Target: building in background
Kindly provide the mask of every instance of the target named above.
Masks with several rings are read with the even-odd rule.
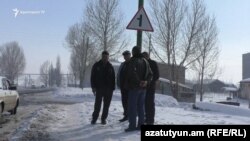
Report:
[[[243,54],[242,57],[242,79],[244,80],[240,81],[240,92],[239,97],[247,99],[250,99],[250,53],[245,53],[247,54]]]
[[[203,88],[204,92],[211,93],[222,93],[228,90],[228,88],[237,89],[237,85],[236,87],[235,85],[231,83],[227,83],[217,79],[204,79],[203,84]],[[200,87],[200,84],[195,84],[193,87],[194,91],[198,92]]]
[[[176,82],[178,79],[178,89],[179,95],[177,99],[180,102],[189,102],[193,103],[195,102],[195,98],[196,96],[193,90],[194,89],[190,87],[185,84],[185,72],[186,68],[182,66],[178,66],[165,64],[161,63],[157,63],[158,65],[160,75],[160,79],[158,81],[156,85],[156,92],[159,93],[168,95],[173,96],[171,89],[170,78],[171,73],[169,72],[173,71],[172,74],[172,84],[176,87]],[[174,67],[174,69],[171,68]]]
[[[247,54],[243,54],[242,57],[242,78],[243,80],[249,78],[250,78],[250,53],[245,53]]]
[[[177,73],[179,73],[178,78],[178,82],[184,84],[185,84],[185,69],[186,69],[185,67],[177,66],[170,65],[161,63],[157,63],[158,65],[160,76],[162,78],[164,78],[170,80],[170,73],[171,75],[170,71],[172,70],[171,67],[175,67],[175,68],[172,74],[174,74],[174,76],[172,78],[173,81],[177,81]]]
[[[250,78],[246,78],[248,79],[242,79],[244,80],[240,81],[240,92],[239,97],[246,99],[250,99]]]

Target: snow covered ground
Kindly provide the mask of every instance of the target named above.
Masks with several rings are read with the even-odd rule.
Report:
[[[60,88],[53,94],[53,98],[68,101],[76,101],[76,104],[48,104],[43,107],[38,109],[33,115],[33,116],[24,122],[14,131],[9,139],[12,140],[40,140],[81,141],[85,140],[90,141],[132,141],[136,141],[140,140],[140,131],[136,131],[128,133],[124,132],[124,129],[128,127],[128,122],[120,123],[118,120],[122,118],[123,111],[120,99],[120,94],[119,90],[115,90],[111,104],[107,121],[107,125],[101,125],[99,119],[96,125],[90,125],[91,115],[93,111],[94,99],[91,89],[87,88],[83,90],[74,88]],[[157,94],[156,97],[156,124],[161,124],[165,125],[170,124],[197,124],[201,125],[208,124],[250,124],[250,117],[238,112],[234,112],[235,107],[231,106],[226,106],[228,112],[223,112],[212,109],[217,109],[222,106],[206,102],[208,103],[199,105],[208,108],[209,106],[211,111],[205,111],[195,110],[192,108],[192,104],[184,103],[179,103],[173,98],[169,96]],[[237,106],[241,111],[248,110]],[[213,108],[211,108],[212,104]]]
[[[214,102],[227,101],[226,99],[231,96],[228,94],[230,93],[205,93],[203,98],[203,102]],[[242,108],[249,109],[249,101],[245,99],[237,98],[235,98],[230,101],[237,102],[241,103],[240,104],[241,109]],[[200,95],[196,95],[196,101],[200,101]]]

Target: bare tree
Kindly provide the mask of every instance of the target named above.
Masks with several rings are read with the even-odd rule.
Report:
[[[23,50],[19,45],[16,41],[7,43],[0,48],[0,69],[1,73],[5,75],[6,77],[12,81],[15,81],[13,80],[19,76],[17,75],[21,73],[24,71],[26,63],[24,54]]]
[[[80,87],[84,88],[83,87],[83,83],[85,76],[86,69],[91,66],[94,62],[100,58],[99,54],[101,51],[106,50],[110,52],[112,57],[114,55],[127,45],[124,39],[123,33],[125,29],[122,23],[122,15],[119,8],[119,0],[89,0],[86,7],[83,20],[79,23],[77,23],[70,27],[67,34],[66,39],[68,46],[71,50],[71,56],[70,69],[76,79],[80,81]]]
[[[71,57],[70,68],[76,79],[77,77],[79,81],[80,79],[80,87],[83,88],[83,84],[85,76],[86,69],[91,65],[92,65],[97,58],[97,51],[94,47],[92,42],[89,37],[89,31],[86,26],[87,25],[83,23],[81,24],[76,24],[69,28],[69,29],[68,33],[66,37],[66,41],[68,44],[68,46],[71,50]]]
[[[80,62],[77,60],[77,56],[75,51],[72,51],[71,54],[70,60],[70,64],[69,69],[71,74],[73,74],[74,80],[73,78],[74,82],[76,88],[76,81],[79,77],[79,72],[80,74],[78,66],[80,65],[78,63]]]
[[[51,62],[47,61],[43,63],[40,68],[40,80],[43,84],[44,82],[44,84],[47,88],[49,81],[49,71],[50,63]]]
[[[55,80],[55,70],[52,63],[50,63],[49,70],[49,86],[54,86],[56,81]]]
[[[196,45],[198,46],[197,48],[198,50],[197,55],[197,59],[193,65],[193,69],[197,72],[198,76],[198,80],[199,84],[198,85],[200,96],[200,101],[204,100],[203,99],[203,92],[204,94],[203,86],[203,82],[204,78],[210,78],[214,76],[218,70],[218,63],[219,49],[217,45],[218,37],[218,33],[215,18],[210,18],[208,15],[205,19],[205,24],[204,24],[201,36],[197,42]]]
[[[92,38],[96,44],[96,46],[100,48],[99,50],[106,50],[114,53],[113,54],[113,55],[122,48],[124,48],[127,44],[125,40],[121,40],[124,39],[123,33],[125,29],[123,25],[122,26],[123,16],[121,12],[120,13],[119,4],[119,0],[92,0],[87,4],[86,13],[86,19],[88,27],[92,35]]]
[[[153,21],[155,24],[155,32],[153,36],[155,44],[161,48],[154,51],[159,58],[171,67],[170,76],[170,82],[173,95],[177,98],[179,97],[178,87],[179,85],[179,67],[186,67],[196,60],[194,56],[196,51],[195,43],[200,37],[202,30],[203,22],[204,24],[205,6],[203,0],[193,0],[191,6],[186,3],[185,0],[169,0],[161,1],[151,0],[151,4]],[[175,85],[173,85],[173,80],[177,81]]]
[[[60,56],[58,56],[57,59],[55,71],[56,83],[57,87],[61,86],[62,78],[61,73],[61,69]]]

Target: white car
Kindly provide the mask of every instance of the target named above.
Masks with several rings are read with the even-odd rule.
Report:
[[[0,76],[0,114],[4,112],[10,112],[12,114],[16,114],[18,105],[19,105],[19,95],[17,91],[16,90],[16,86],[12,85],[11,84],[9,80],[7,78],[3,77]]]

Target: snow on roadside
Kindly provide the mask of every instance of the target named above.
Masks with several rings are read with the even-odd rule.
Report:
[[[240,103],[240,107],[247,109],[249,109],[249,101],[247,99],[243,99],[239,98],[236,97],[231,100],[227,100],[228,97],[230,97],[230,94],[228,93],[204,93],[203,98],[203,102],[218,102],[227,101],[238,102]],[[196,95],[196,101],[200,101],[200,95]]]
[[[68,140],[80,141],[84,140],[91,141],[100,141],[98,140],[107,141],[136,141],[140,140],[140,131],[129,132],[129,133],[124,132],[124,129],[128,127],[128,122],[119,123],[121,122],[117,121],[123,117],[123,110],[120,98],[120,90],[115,91],[112,99],[107,120],[107,125],[101,125],[100,122],[101,111],[97,124],[93,125],[90,124],[92,114],[94,106],[94,97],[90,88],[79,89],[71,88],[60,89],[54,94],[58,97],[66,97],[65,100],[78,99],[82,99],[81,103],[65,105],[61,104],[54,105],[54,104],[47,105],[37,113],[37,115],[31,121],[30,127],[36,127],[32,130],[28,130],[22,139],[28,140],[37,137],[36,139],[42,138],[42,139],[59,141],[70,141]],[[241,115],[225,114],[217,112],[193,110],[191,107],[187,108],[188,104],[179,104],[174,98],[169,96],[156,94],[155,102],[156,104],[156,113],[155,120],[156,124],[161,124],[165,125],[174,124],[184,124],[182,125],[191,124],[250,124],[250,118]]]
[[[84,90],[79,88],[73,88],[67,87],[69,88],[60,88],[54,93],[57,95],[67,97],[79,97],[86,96],[90,96],[92,92],[90,88],[85,88]],[[84,96],[83,94],[84,91]]]
[[[99,118],[96,125],[90,125],[92,111],[93,111],[94,102],[87,102],[71,105],[69,105],[63,108],[65,110],[61,112],[63,113],[64,117],[63,119],[58,121],[50,126],[51,128],[47,130],[51,133],[50,136],[52,140],[68,141],[69,140],[80,141],[84,140],[93,141],[97,141],[101,140],[106,141],[113,141],[126,140],[135,141],[140,140],[140,132],[134,132],[133,134],[129,133],[125,133],[124,130],[128,125],[128,123],[121,123],[117,120],[122,117],[122,111],[118,108],[122,105],[116,101],[111,105],[109,112],[110,110],[109,116],[107,120],[107,125],[101,125],[100,122],[100,116]],[[62,107],[59,108],[62,109]]]
[[[78,100],[81,99],[85,101],[93,102],[95,99],[91,88],[82,88],[84,89],[78,88],[60,88],[55,92],[55,96],[60,97],[58,98],[63,98],[78,99]],[[120,91],[121,90],[115,90],[113,93],[112,101],[119,101],[121,100]]]
[[[241,120],[241,117],[240,117],[238,121],[238,117],[234,118],[236,116],[242,116],[244,114],[239,114],[239,115],[235,112],[231,113],[227,113],[227,115],[223,114],[223,109],[221,112],[205,111],[207,112],[201,111],[193,110],[191,106],[193,105],[189,104],[183,103],[178,103],[173,97],[165,95],[158,94],[157,93],[155,97],[156,113],[156,122],[165,124],[183,124],[181,123],[188,124],[204,124],[211,123],[216,124],[227,123],[238,124],[236,123],[243,124],[250,119],[248,118]],[[81,89],[69,88],[66,93],[68,95],[82,95],[83,98],[84,96],[84,101],[89,101],[90,103],[90,98],[94,103],[94,97],[90,88],[84,88],[84,90]],[[111,108],[115,105],[116,110],[118,110],[120,114],[118,114],[121,118],[123,110],[121,105],[120,96],[120,91],[116,90],[114,93],[111,104]],[[224,117],[224,116],[233,118],[230,122],[230,118],[225,121],[216,122],[207,120],[207,122],[203,122],[205,121],[202,117],[210,118],[212,113],[212,115],[216,114],[219,117]],[[60,95],[65,95],[65,93],[63,89],[58,91]],[[94,107],[90,107],[90,111],[92,112],[93,108]],[[235,111],[237,109],[232,108],[231,111]],[[179,118],[178,115],[183,115]],[[201,117],[200,122],[198,117]],[[216,110],[219,107],[215,107]],[[198,115],[202,113],[202,116]],[[183,119],[183,116],[185,116],[185,119]],[[109,113],[112,114],[112,112]]]
[[[36,129],[28,128],[19,139],[33,140],[36,137],[41,139],[52,140],[64,140],[66,141],[71,140],[80,141],[85,140],[96,141],[100,140],[115,141],[123,141],[127,140],[134,141],[140,140],[140,132],[137,131],[129,133],[124,132],[124,129],[128,127],[128,122],[121,123],[117,121],[123,117],[123,110],[121,102],[121,95],[119,90],[114,91],[114,93],[109,111],[109,116],[107,120],[108,124],[106,125],[100,125],[100,115],[96,125],[91,125],[90,123],[94,105],[94,97],[90,88],[79,89],[75,88],[61,88],[56,91],[55,94],[56,97],[63,97],[67,100],[76,99],[83,99],[83,102],[69,105],[47,105],[42,109],[38,111],[36,116],[30,121],[30,127],[36,127]],[[156,106],[166,107],[168,106],[172,107],[178,105],[177,101],[171,97],[162,95],[156,96]],[[46,132],[42,132],[43,129]]]
[[[67,96],[82,95],[83,93],[83,89],[79,88],[68,87],[64,88],[58,88],[57,94],[59,94],[63,96]],[[88,89],[84,89],[86,93],[90,93],[91,91],[91,90],[89,87]]]
[[[60,137],[60,140],[73,140],[80,141],[84,140],[97,141],[102,140],[113,141],[123,141],[127,140],[134,141],[140,140],[140,132],[124,133],[124,129],[128,127],[128,122],[121,123],[117,121],[123,117],[123,111],[121,101],[120,90],[115,90],[113,94],[112,101],[109,110],[109,115],[107,119],[107,125],[101,125],[100,123],[101,111],[96,125],[90,125],[91,120],[91,116],[93,111],[94,105],[94,97],[91,88],[77,89],[71,88],[67,89],[60,89],[56,92],[58,96],[68,97],[75,98],[73,97],[83,98],[83,103],[76,104],[65,107],[64,108],[65,111],[63,111],[66,117],[61,121],[56,123],[52,129],[51,127],[49,132],[53,133],[52,134],[52,138],[56,140]]]
[[[48,121],[54,119],[53,116],[49,115],[44,113],[45,108],[44,107],[40,107],[38,110],[32,113],[31,114],[27,119],[23,121],[19,127],[14,131],[10,137],[10,140],[14,141],[19,140],[34,140],[39,138],[39,139],[43,140],[47,140],[48,138],[49,133],[46,132],[46,124],[43,123],[46,122],[50,122]]]
[[[59,96],[75,98],[84,98],[85,102],[86,101],[91,99],[93,102],[94,98],[91,88],[86,88],[82,89],[78,88],[61,88],[56,91],[56,95]],[[156,94],[155,100],[155,104],[156,106],[165,107],[172,107],[177,106],[179,105],[176,99],[175,99],[171,96],[164,95],[160,94]],[[112,101],[116,101],[121,100],[120,94],[120,90],[116,89],[113,94]]]
[[[161,107],[174,107],[179,105],[176,99],[171,96],[164,95],[160,94],[156,94],[155,99],[155,105]]]
[[[218,103],[204,102],[196,102],[195,105],[198,109],[205,110],[213,111],[227,114],[231,115],[235,115],[242,116],[250,117],[250,111],[249,109],[245,109],[237,106],[227,105]]]

